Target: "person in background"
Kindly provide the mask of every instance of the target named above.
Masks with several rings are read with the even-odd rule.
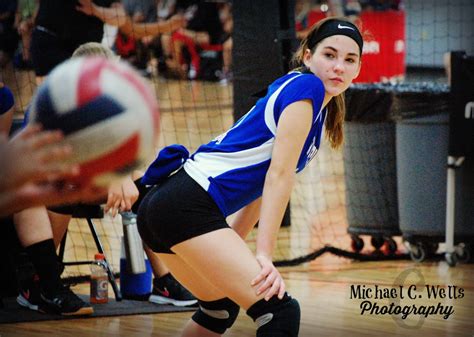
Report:
[[[266,93],[255,106],[226,132],[202,146],[192,155],[181,145],[165,147],[145,173],[142,183],[154,186],[142,201],[138,211],[138,228],[144,242],[156,252],[175,277],[199,299],[199,308],[185,327],[182,336],[219,336],[232,326],[241,307],[257,324],[256,336],[293,337],[298,336],[300,317],[299,302],[287,294],[284,281],[272,262],[277,234],[292,190],[296,173],[304,169],[319,150],[323,129],[331,147],[338,148],[343,142],[344,101],[343,93],[360,73],[363,39],[358,27],[345,18],[328,18],[315,24],[296,52],[294,70],[271,83]],[[243,239],[259,221],[255,254],[249,249]],[[231,213],[235,215],[229,225],[226,219]]]
[[[31,55],[33,68],[35,72],[37,84],[40,84],[50,71],[60,63],[70,58],[75,49],[82,44],[89,42],[100,42],[103,37],[104,26],[102,20],[96,17],[89,16],[76,10],[76,1],[52,0],[41,0],[39,6],[35,22],[35,27],[32,34],[30,51]],[[94,0],[102,9],[101,14],[105,17],[114,17],[116,22],[122,19],[122,11],[114,9],[119,0]]]
[[[15,26],[21,38],[22,45],[21,52],[21,59],[17,61],[17,66],[20,68],[31,68],[31,57],[30,53],[31,37],[37,12],[39,0],[20,0],[19,3],[15,19]]]
[[[125,53],[126,56],[132,56],[136,51],[136,41],[142,39],[147,43],[154,37],[171,33],[185,25],[185,18],[181,15],[173,15],[165,20],[159,20],[155,22],[138,22],[134,21],[134,15],[129,15],[123,5],[119,4],[114,6],[115,15],[99,5],[95,4],[92,0],[79,0],[76,9],[84,14],[98,18],[108,25],[119,27],[118,39],[116,41],[117,48],[121,54]],[[142,18],[142,14],[135,16],[135,18]],[[165,49],[165,54],[167,53]]]
[[[0,69],[5,67],[6,65],[11,59],[18,45],[19,38],[14,25],[15,20],[15,16],[17,9],[18,4],[17,0],[0,1]]]
[[[116,48],[118,53],[121,57],[126,59],[142,72],[143,75],[148,77],[150,74],[147,69],[148,63],[150,56],[149,48],[152,38],[146,37],[137,39],[128,36],[119,31],[116,42]],[[148,23],[157,21],[157,5],[155,0],[125,0],[121,2],[127,14],[131,18],[133,23]]]
[[[296,0],[295,5],[295,24],[296,38],[300,41],[306,36],[309,31],[311,27],[309,26],[308,19],[308,14],[312,9],[312,2],[308,0]]]
[[[56,251],[66,231],[72,217],[78,205],[74,204],[65,206],[53,207],[48,210],[44,207],[39,207],[15,215],[14,220],[19,239],[27,254],[19,268],[22,272],[20,283],[20,292],[17,301],[20,305],[33,310],[68,315],[83,315],[92,313],[92,309],[89,304],[77,297],[70,289],[63,287],[60,277],[63,268],[56,255]],[[161,299],[161,303],[169,303],[177,305],[191,305],[196,303],[196,299],[173,279],[165,268],[150,250],[149,252],[155,277],[154,285],[156,285],[152,299],[156,302]],[[106,199],[105,212],[110,211],[114,217],[118,211],[129,211],[138,197],[138,190],[131,178],[126,178],[122,180],[112,183],[105,199],[95,201],[102,202]],[[99,43],[89,42],[78,47],[71,57],[84,57],[93,56],[113,59],[118,57],[110,49]],[[52,293],[62,300],[54,307],[47,301],[48,293]],[[28,273],[28,267],[30,260],[32,264]],[[155,299],[162,292],[162,298]]]
[[[177,7],[177,11],[182,12],[187,21],[185,27],[179,29],[173,33],[171,38],[173,47],[173,57],[181,66],[182,76],[192,80],[198,78],[201,70],[200,56],[198,52],[199,45],[214,45],[219,43],[223,33],[223,29],[219,14],[219,8],[218,3],[198,1],[178,1]],[[186,49],[190,57],[189,68],[183,56],[183,48]]]
[[[222,73],[219,77],[219,81],[221,85],[225,85],[232,81],[233,76],[232,69],[232,55],[233,41],[232,37],[233,27],[232,4],[231,1],[227,1],[220,5],[219,13],[220,19],[222,23],[223,29],[223,35],[221,39],[223,48],[222,53],[223,66],[222,67]]]

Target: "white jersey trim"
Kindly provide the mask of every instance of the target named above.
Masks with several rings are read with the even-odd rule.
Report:
[[[276,122],[274,116],[274,108],[276,100],[278,97],[280,93],[290,82],[304,74],[300,74],[289,79],[285,82],[271,95],[266,104],[265,109],[264,115],[265,117],[265,122],[267,126],[274,136],[276,135]]]
[[[210,184],[209,177],[216,177],[229,171],[250,166],[259,164],[271,158],[274,140],[274,136],[260,146],[248,149],[242,151],[226,153],[227,152],[199,152],[185,162],[184,167],[185,171],[194,179],[206,190],[208,190]]]

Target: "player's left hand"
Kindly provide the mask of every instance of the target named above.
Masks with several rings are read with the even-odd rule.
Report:
[[[115,217],[119,211],[130,211],[133,204],[135,203],[139,196],[138,190],[131,178],[128,177],[121,181],[117,181],[111,184],[109,188],[108,193],[107,201],[105,207],[105,212],[111,212],[112,217]]]
[[[120,205],[121,209],[121,211],[130,211],[132,207],[133,204],[138,200],[139,194],[138,188],[137,188],[135,184],[131,178],[126,178],[122,183],[121,187],[122,189],[122,200]]]
[[[122,199],[122,194],[121,181],[114,181],[109,187],[108,191],[107,200],[104,210],[106,211],[104,212],[111,212],[112,217],[115,217],[120,210],[120,206]]]
[[[265,297],[264,297],[266,301],[270,300],[274,295],[277,295],[279,299],[282,299],[285,293],[286,287],[283,279],[279,272],[273,264],[271,258],[264,255],[257,254],[256,258],[262,268],[261,272],[252,280],[251,285],[253,286],[257,286],[256,292],[258,296],[259,295],[265,292]]]

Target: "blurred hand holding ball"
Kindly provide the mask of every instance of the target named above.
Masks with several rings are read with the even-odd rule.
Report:
[[[146,165],[154,151],[155,140],[158,135],[159,125],[159,112],[156,97],[150,85],[134,70],[124,62],[100,57],[81,57],[69,60],[56,67],[38,89],[31,106],[31,122],[41,124],[45,130],[61,130],[65,136],[63,141],[72,147],[73,153],[65,162],[72,164],[79,164],[81,174],[72,182],[82,184],[90,182],[103,187],[114,180],[121,178]]]

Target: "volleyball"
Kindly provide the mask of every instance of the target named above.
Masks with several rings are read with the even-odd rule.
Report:
[[[159,116],[158,103],[150,85],[132,68],[124,62],[97,57],[82,57],[68,60],[55,68],[37,91],[31,105],[31,122],[39,122],[45,130],[61,130],[65,136],[63,142],[72,146],[73,153],[65,162],[79,164],[81,174],[73,181],[77,184],[91,181],[98,186],[105,186],[115,179],[121,178],[135,170],[144,166],[153,154],[155,141],[159,127]]]

